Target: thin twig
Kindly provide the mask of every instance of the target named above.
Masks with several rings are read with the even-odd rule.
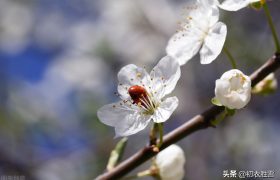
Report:
[[[179,127],[164,136],[163,143],[159,150],[162,150],[170,145],[175,143],[180,140],[197,131],[201,129],[206,129],[204,128],[212,127],[210,121],[222,112],[224,111],[224,107],[215,106],[209,107],[209,109],[198,115],[197,115]],[[113,180],[121,178],[132,170],[146,161],[157,154],[151,146],[147,145],[147,146],[137,152],[129,158],[121,163],[112,170],[101,175],[97,177],[97,180]],[[254,86],[272,72],[276,71],[280,66],[280,54],[276,54],[269,59],[266,63],[250,75],[252,82],[252,86]]]

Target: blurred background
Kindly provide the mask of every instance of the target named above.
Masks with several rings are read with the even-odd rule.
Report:
[[[29,180],[87,180],[92,179],[104,171],[110,152],[119,139],[114,139],[114,129],[101,123],[95,113],[101,106],[119,100],[114,94],[117,88],[117,73],[121,67],[131,63],[151,69],[165,53],[165,48],[168,40],[178,27],[177,22],[182,20],[183,7],[188,4],[189,0],[59,0],[0,0],[0,175],[23,175]],[[184,149],[186,157],[186,180],[222,179],[223,170],[273,170],[280,178],[280,138],[280,113],[279,108],[280,90],[269,96],[254,96],[247,107],[222,123],[218,128],[205,130],[194,134],[177,143]],[[221,20],[229,26],[226,46],[237,60],[238,67],[245,73],[249,74],[274,54],[274,44],[263,12],[247,8],[237,12],[221,12]],[[230,63],[222,53],[211,65],[201,65],[197,56],[182,68],[182,76],[174,93],[180,100],[179,106],[165,126],[165,132],[169,132],[211,105],[210,99],[214,96],[214,82],[225,71],[231,69]],[[124,158],[128,157],[145,145],[148,140],[148,128],[138,134],[130,136]],[[275,0],[268,3],[278,32],[280,32],[279,10],[280,2]],[[149,162],[135,170],[132,174],[148,168]],[[280,78],[279,71],[275,77]]]

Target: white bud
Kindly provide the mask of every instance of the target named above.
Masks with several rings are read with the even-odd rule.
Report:
[[[159,153],[156,157],[156,163],[159,170],[160,176],[162,180],[182,180],[184,176],[184,170],[185,158],[183,150],[178,146],[173,144],[174,145],[171,145]]]
[[[216,80],[216,84],[215,91],[216,99],[223,105],[231,109],[240,109],[247,105],[250,100],[251,96],[251,82],[250,77],[244,75],[241,71],[236,69],[233,69],[226,72],[222,75],[220,79]]]
[[[256,94],[258,94],[267,95],[272,93],[276,90],[278,85],[277,80],[274,75],[274,73],[271,73],[267,76],[253,88],[252,92]]]

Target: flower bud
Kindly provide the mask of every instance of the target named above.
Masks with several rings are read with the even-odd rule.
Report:
[[[159,170],[159,173],[162,180],[182,180],[184,176],[184,170],[185,158],[183,150],[178,146],[173,144],[174,145],[171,145],[159,153],[156,157],[156,163]]]
[[[220,79],[216,80],[215,94],[216,96],[215,98],[224,106],[231,109],[240,109],[247,105],[250,100],[251,96],[251,81],[249,77],[243,74],[240,70],[234,69],[233,69],[226,72],[222,75]]]
[[[276,79],[274,75],[274,73],[271,73],[267,76],[252,89],[252,93],[264,95],[268,95],[276,91],[278,84]]]

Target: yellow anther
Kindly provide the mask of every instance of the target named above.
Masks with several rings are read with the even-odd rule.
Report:
[[[138,73],[135,75],[139,78],[141,78],[142,74],[140,73]]]

